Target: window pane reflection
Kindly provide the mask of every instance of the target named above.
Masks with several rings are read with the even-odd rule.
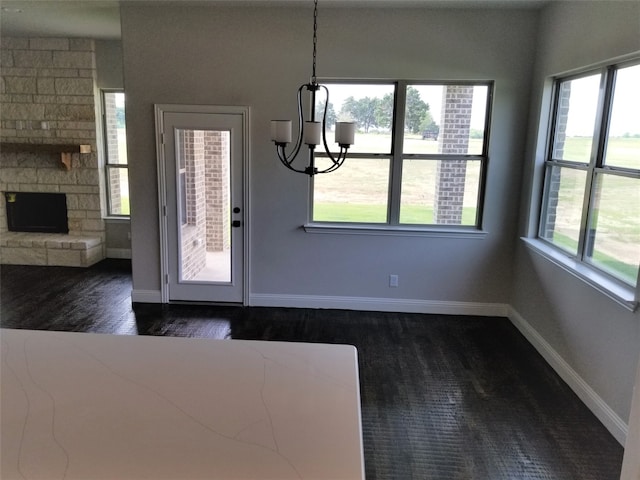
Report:
[[[324,175],[315,175],[314,180],[314,198],[313,221],[368,223],[385,223],[387,219],[387,205],[389,182],[389,159],[357,159],[353,158],[344,163],[337,171]],[[330,162],[327,158],[316,158],[317,167],[321,169],[329,166]]]
[[[605,165],[627,168],[640,169],[640,64],[632,67],[623,68],[617,71],[614,91],[611,116],[608,133],[605,161]]]
[[[449,160],[434,161],[430,160],[404,160],[403,168],[400,216],[400,223],[408,224],[466,225],[471,226],[476,224],[478,201],[478,190],[481,161]]]
[[[576,254],[579,240],[582,210],[586,178],[586,172],[577,169],[552,166],[547,173],[547,207],[542,220],[540,236],[572,254]]]
[[[591,156],[600,84],[600,74],[560,82],[558,95],[559,94],[555,128],[555,132],[552,155],[554,159],[572,161],[584,163],[589,163]]]
[[[596,187],[589,231],[587,239],[586,256],[591,263],[626,282],[632,284],[637,280],[640,261],[640,190],[637,179],[613,175],[599,174],[596,180]]]

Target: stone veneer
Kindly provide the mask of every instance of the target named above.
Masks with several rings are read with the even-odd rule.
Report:
[[[55,192],[65,193],[67,198],[69,235],[31,234],[8,232],[5,200],[0,201],[0,253],[2,263],[49,265],[87,266],[104,258],[105,228],[102,216],[102,206],[100,190],[100,172],[96,139],[96,77],[94,41],[89,39],[2,37],[0,41],[0,71],[1,142],[26,144],[23,152],[0,152],[0,191]],[[91,154],[73,153],[70,171],[63,166],[58,153],[39,153],[29,150],[28,144],[58,144],[91,145]]]

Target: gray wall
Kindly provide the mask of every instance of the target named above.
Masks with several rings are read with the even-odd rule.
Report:
[[[153,103],[246,105],[252,108],[250,175],[251,242],[250,293],[344,297],[371,297],[450,302],[482,302],[504,304],[508,302],[521,173],[532,68],[538,12],[513,9],[492,10],[348,8],[320,10],[318,76],[349,78],[399,78],[437,80],[495,80],[495,95],[484,223],[486,237],[469,239],[426,237],[329,235],[306,234],[300,227],[307,219],[309,186],[306,177],[288,171],[278,163],[268,133],[271,118],[295,118],[295,90],[309,79],[311,64],[311,8],[147,6],[123,4],[121,9],[129,143],[131,189],[134,291],[160,291],[158,208]],[[400,275],[400,288],[388,289],[388,274]]]
[[[103,89],[124,89],[124,83],[122,57],[122,43],[118,40],[95,40],[96,70],[97,68],[97,87]]]
[[[640,347],[640,313],[632,313],[518,242],[514,270],[514,287],[510,302],[512,306],[588,384],[625,423],[629,417],[633,385]],[[544,159],[544,137],[550,104],[550,77],[582,67],[607,61],[616,57],[640,51],[640,2],[567,2],[550,4],[544,11],[541,18],[536,66],[534,75],[526,171],[523,185],[521,234],[535,236],[537,202],[530,203],[530,196],[539,197]]]

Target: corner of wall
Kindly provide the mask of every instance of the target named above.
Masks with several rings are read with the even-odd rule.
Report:
[[[508,316],[512,323],[543,357],[547,362],[603,424],[621,445],[625,444],[629,427],[599,395],[544,338],[513,307],[509,307]]]

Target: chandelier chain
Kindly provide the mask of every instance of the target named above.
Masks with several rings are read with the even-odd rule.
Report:
[[[287,145],[292,141],[291,120],[272,120],[271,126],[272,138],[275,144],[278,158],[285,167],[295,172],[302,173],[312,176],[321,173],[333,172],[341,166],[346,159],[348,150],[354,142],[355,124],[351,122],[335,122],[335,140],[339,147],[339,152],[330,150],[327,142],[326,135],[327,108],[329,104],[329,89],[324,85],[318,84],[316,74],[317,46],[318,11],[318,0],[314,0],[313,25],[313,47],[311,83],[304,84],[299,87],[297,95],[298,105],[298,137],[291,153],[287,156],[286,149]],[[309,165],[303,168],[292,165],[304,143],[309,147]],[[330,166],[320,169],[315,165],[314,149],[320,145],[324,150],[323,156],[330,161]],[[321,90],[324,92],[324,105],[322,112],[316,113],[316,93]],[[309,107],[310,113],[309,120],[305,121],[303,110],[305,106]],[[306,90],[311,95],[306,105],[303,100],[302,93]],[[316,119],[316,114],[323,118],[319,122],[320,118]]]
[[[317,45],[317,28],[318,4],[318,0],[314,0],[314,4],[313,27],[313,56],[312,75],[311,84],[317,84],[316,77],[316,67]]]

